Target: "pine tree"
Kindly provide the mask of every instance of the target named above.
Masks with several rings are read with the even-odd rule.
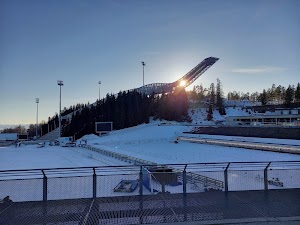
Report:
[[[293,88],[292,88],[290,84],[286,90],[285,95],[285,102],[284,104],[288,107],[290,107],[292,102],[293,102],[294,92]]]
[[[212,117],[213,113],[212,104],[210,104],[209,107],[207,115],[207,119],[208,121],[212,120],[213,116]]]
[[[281,102],[282,98],[281,99],[282,92],[281,94],[282,89],[280,84],[279,86],[276,87],[275,92],[275,97],[277,101],[277,102]]]
[[[266,90],[264,89],[263,88],[263,92],[260,96],[260,100],[262,104],[262,105],[266,105],[268,101],[267,96]]]
[[[295,101],[299,106],[300,102],[300,83],[298,83],[295,91]]]
[[[216,98],[215,91],[215,87],[213,82],[210,86],[210,106],[211,104],[213,108],[215,105],[215,96]]]
[[[224,105],[223,100],[223,94],[221,86],[221,82],[219,78],[217,80],[216,95],[216,104],[218,108],[219,112],[221,115],[225,115],[226,114]]]

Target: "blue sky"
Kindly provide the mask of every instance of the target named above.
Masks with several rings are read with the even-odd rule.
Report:
[[[146,61],[145,74],[145,84],[160,82],[172,82],[185,74],[206,57],[213,56],[221,59],[194,82],[195,86],[202,83],[206,88],[218,78],[222,81],[224,94],[230,91],[252,92],[261,91],[265,88],[270,88],[273,83],[285,86],[299,82],[300,68],[299,64],[300,52],[300,1],[284,0],[261,1],[217,0],[198,0],[192,1],[162,0],[85,0],[48,0],[0,0],[0,124],[21,124],[36,123],[36,107],[35,98],[40,98],[39,109],[39,121],[52,117],[59,109],[59,87],[56,80],[63,80],[62,97],[62,108],[78,103],[94,102],[98,97],[98,81],[101,81],[101,96],[142,86],[142,61]]]

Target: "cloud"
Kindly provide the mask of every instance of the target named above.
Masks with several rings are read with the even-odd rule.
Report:
[[[231,70],[232,72],[237,73],[256,74],[265,73],[271,73],[280,72],[285,70],[288,68],[280,67],[267,66],[263,66],[261,67],[245,68],[236,68]]]

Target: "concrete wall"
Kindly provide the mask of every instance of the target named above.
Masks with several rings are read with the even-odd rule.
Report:
[[[273,127],[227,127],[223,126],[221,127],[199,127],[197,133],[202,134],[221,135],[234,136],[255,137],[270,138],[289,139],[293,139],[300,140],[300,128],[295,128]]]

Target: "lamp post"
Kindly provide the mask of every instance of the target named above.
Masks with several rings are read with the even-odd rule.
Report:
[[[63,86],[63,81],[62,80],[58,80],[57,83],[60,87],[60,94],[59,109],[59,137],[61,137],[61,86]]]
[[[142,61],[141,64],[142,62],[143,70],[143,88],[144,86],[144,67],[146,66],[145,62]]]
[[[38,108],[39,98],[36,98],[37,107],[36,120],[36,139],[38,136]]]
[[[99,102],[100,100],[100,89],[101,81],[98,82],[99,86]]]

